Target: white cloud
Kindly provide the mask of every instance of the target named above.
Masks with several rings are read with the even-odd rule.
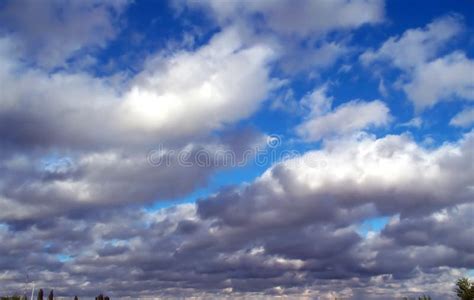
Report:
[[[110,78],[97,78],[85,73],[56,72],[52,74],[34,68],[25,70],[24,65],[13,55],[15,47],[14,41],[4,38],[0,40],[0,77],[2,81],[2,101],[0,105],[0,115],[9,115],[0,121],[0,130],[5,138],[12,137],[19,143],[22,139],[47,144],[60,144],[69,146],[131,144],[170,139],[176,140],[192,134],[202,134],[250,116],[266,98],[273,84],[269,77],[269,64],[274,57],[274,51],[265,44],[245,45],[238,28],[230,28],[214,36],[209,43],[194,51],[183,51],[170,55],[157,55],[146,63],[145,69],[123,87],[116,86]],[[22,123],[13,135],[10,130],[13,120]],[[28,139],[29,136],[38,137],[43,136],[48,138]]]
[[[137,76],[120,81],[71,70],[47,71],[44,67],[57,66],[88,47],[96,47],[113,38],[114,2],[85,1],[69,6],[82,8],[77,13],[64,9],[68,20],[53,20],[49,6],[38,8],[38,15],[27,10],[15,26],[27,26],[20,34],[0,36],[0,239],[0,252],[9,259],[0,263],[0,268],[10,273],[4,278],[6,292],[22,290],[24,284],[18,280],[33,267],[38,270],[36,286],[54,286],[67,294],[91,295],[100,290],[111,291],[113,297],[220,298],[228,296],[266,298],[281,294],[289,297],[324,298],[347,297],[357,299],[402,297],[402,293],[431,288],[444,300],[451,291],[446,282],[458,275],[451,272],[474,266],[472,228],[463,231],[472,219],[474,131],[455,142],[425,147],[407,135],[388,135],[379,139],[360,130],[389,124],[391,117],[385,102],[354,100],[336,106],[325,85],[311,92],[299,102],[295,100],[307,83],[272,80],[272,70],[283,56],[303,55],[280,64],[290,70],[328,67],[349,50],[348,44],[331,41],[328,31],[353,28],[382,20],[383,0],[358,0],[210,2],[222,19],[222,29],[208,43],[152,55]],[[388,61],[408,74],[399,84],[422,108],[452,97],[472,99],[472,60],[459,51],[437,59],[440,49],[461,31],[457,17],[448,17],[389,41],[377,51],[367,52],[365,62]],[[264,144],[263,137],[253,131],[235,136],[219,130],[251,116],[278,86],[288,92],[271,104],[274,109],[288,108],[308,113],[296,132],[307,141],[323,140],[319,148],[273,165],[253,182],[223,189],[200,200],[153,212],[145,204],[206,193],[204,186],[214,172],[229,165],[221,160],[230,152],[238,161]],[[240,11],[263,27],[265,34],[271,31],[301,46],[282,50],[273,43],[241,31],[241,27],[228,27]],[[383,216],[395,216],[382,231],[364,239],[356,230],[364,219]],[[35,20],[26,20],[30,14],[41,20],[43,13],[48,20],[40,24],[38,38],[51,44],[33,49],[27,40],[33,36]],[[468,127],[474,120],[474,107],[467,108],[452,119],[451,125]],[[165,146],[155,150],[171,164],[153,165],[146,153],[158,143]],[[210,159],[205,166],[196,163],[196,156],[187,162],[178,161],[177,155],[199,153]],[[20,0],[17,9],[31,9],[39,4]],[[421,118],[416,117],[401,126],[422,126]],[[381,78],[379,89],[382,95],[392,90]],[[41,67],[22,59],[28,50]],[[44,56],[49,46],[65,45],[52,50],[51,58]],[[405,61],[399,58],[397,49],[407,56]],[[346,72],[352,68],[346,64],[339,72]],[[97,35],[91,34],[91,26],[97,26]]]
[[[220,128],[224,125],[247,117],[258,108],[260,103],[264,100],[271,88],[268,64],[274,56],[274,51],[265,44],[258,44],[246,46],[237,28],[233,27],[215,36],[210,43],[194,52],[180,52],[168,57],[159,56],[151,61],[142,73],[138,75],[130,90],[125,96],[125,100],[121,108],[122,115],[131,126],[138,126],[147,130],[168,131],[175,135],[179,132],[184,133],[190,133],[205,130]]]
[[[324,87],[315,91],[308,97],[302,100],[304,104],[309,102],[311,110],[309,118],[297,127],[297,132],[300,136],[309,141],[316,141],[328,137],[333,136],[350,134],[371,126],[376,127],[386,125],[390,120],[389,109],[383,102],[376,100],[370,102],[355,100],[347,102],[330,111],[332,99],[325,95],[326,88]]]
[[[320,35],[336,29],[348,29],[357,27],[367,23],[375,23],[383,20],[384,10],[384,0],[357,0],[353,1],[337,0],[307,1],[276,0],[264,1],[228,1],[210,0],[208,1],[188,1],[188,4],[192,6],[196,5],[208,7],[212,12],[220,23],[233,22],[244,17],[253,18],[259,14],[263,19],[265,26],[275,32],[285,35],[295,35],[301,37],[313,35]]]
[[[314,117],[320,116],[327,113],[331,110],[332,103],[334,98],[328,95],[328,85],[326,84],[314,90],[309,94],[304,97],[301,101],[302,106],[310,111],[310,116],[316,116]]]
[[[466,108],[454,116],[450,121],[450,125],[462,127],[468,127],[474,124],[474,107],[468,107],[470,108]]]
[[[124,10],[128,3],[128,0],[108,1],[87,0],[68,3],[61,1],[9,0],[3,3],[0,12],[0,28],[3,27],[5,31],[0,29],[0,33],[12,34],[17,41],[24,59],[30,60],[43,67],[54,67],[63,65],[66,60],[85,48],[90,47],[102,47],[116,35],[118,26],[117,18]]]
[[[147,62],[144,70],[128,82],[117,85],[109,78],[98,78],[86,73],[62,71],[50,73],[41,68],[25,66],[15,52],[15,39],[0,38],[0,79],[2,90],[0,105],[0,133],[3,142],[29,162],[22,168],[16,169],[10,164],[9,149],[0,164],[11,177],[0,180],[2,198],[0,204],[3,218],[12,220],[42,217],[51,213],[67,213],[79,207],[86,207],[148,202],[180,196],[203,184],[215,170],[224,167],[221,162],[215,161],[205,166],[186,167],[176,163],[176,158],[171,153],[172,166],[153,167],[147,160],[147,152],[159,143],[175,152],[186,148],[190,152],[202,150],[212,153],[227,148],[236,153],[248,150],[257,134],[247,132],[233,138],[230,133],[224,133],[214,143],[208,132],[249,116],[257,109],[272,88],[272,82],[269,78],[269,65],[274,53],[268,46],[260,44],[245,45],[237,28],[230,28],[215,35],[209,43],[194,51],[182,51],[167,55],[156,55]],[[75,168],[61,170],[35,170],[39,157],[51,154],[51,148],[59,155],[71,155]],[[22,189],[11,190],[10,182],[22,175],[28,178]],[[170,181],[180,183],[171,186]]]
[[[388,96],[388,92],[383,79],[380,79],[379,83],[378,88],[379,93],[384,97],[387,97]]]
[[[210,14],[219,26],[226,27],[230,24],[237,24],[254,32],[258,39],[264,40],[278,45],[276,48],[280,55],[276,65],[287,74],[292,74],[309,71],[316,72],[334,65],[341,58],[353,50],[346,44],[349,40],[347,33],[365,24],[374,24],[384,20],[384,0],[323,0],[317,1],[305,0],[301,1],[281,0],[257,1],[225,1],[207,0],[203,1],[185,0],[176,0],[178,10],[186,6],[192,9],[201,9]],[[338,30],[339,35],[331,36],[327,34]]]
[[[460,17],[451,15],[437,19],[423,28],[412,29],[408,30],[400,37],[389,38],[378,50],[367,50],[359,59],[366,65],[378,62],[389,62],[404,72],[405,76],[400,77],[399,85],[413,102],[418,110],[428,108],[441,101],[460,99],[474,100],[474,61],[470,59],[462,52],[456,51],[441,57],[438,57],[447,44],[461,34],[464,29]]]
[[[258,181],[275,190],[294,195],[282,197],[291,199],[298,195],[304,199],[324,199],[328,198],[338,201],[370,202],[375,204],[382,210],[390,210],[395,213],[399,212],[410,213],[409,208],[421,209],[439,205],[452,205],[457,202],[464,202],[470,200],[474,192],[472,188],[473,165],[470,161],[474,150],[474,132],[469,132],[459,142],[451,144],[447,143],[436,149],[430,150],[418,145],[408,135],[390,135],[377,139],[369,135],[327,141],[321,150],[311,151],[298,158],[286,161],[267,170]],[[324,162],[324,167],[320,167],[319,162]]]
[[[423,121],[421,117],[415,117],[413,118],[407,122],[399,124],[398,125],[398,126],[407,127],[412,127],[419,128],[423,125]]]
[[[436,57],[442,47],[462,31],[462,25],[458,17],[448,16],[436,20],[429,24],[424,28],[411,29],[406,31],[401,37],[390,37],[377,51],[369,50],[363,53],[360,57],[361,61],[365,64],[369,64],[380,61],[389,61],[395,66],[402,69],[408,69],[424,63]]]
[[[415,103],[416,107],[419,109],[432,106],[440,101],[447,101],[459,98],[470,100],[474,100],[474,60],[468,59],[462,52],[456,52],[425,64],[420,67],[415,69],[412,75],[413,77],[411,81],[403,85],[403,89],[407,94]]]

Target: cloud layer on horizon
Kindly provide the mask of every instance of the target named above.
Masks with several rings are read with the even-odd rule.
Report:
[[[446,275],[457,276],[456,268],[474,268],[473,246],[469,238],[472,232],[473,165],[474,133],[470,132],[459,142],[431,150],[420,147],[407,136],[389,136],[379,139],[366,135],[328,143],[324,148],[275,165],[252,183],[235,189],[229,189],[194,204],[185,204],[155,212],[121,210],[98,213],[91,220],[77,216],[56,218],[50,223],[39,223],[27,229],[18,228],[14,233],[3,227],[1,251],[10,258],[1,267],[23,265],[21,269],[9,272],[3,279],[19,287],[22,273],[27,271],[39,285],[53,285],[59,291],[90,293],[99,288],[115,296],[123,296],[130,293],[146,296],[195,295],[238,293],[277,294],[305,294],[309,297],[330,296],[334,288],[343,284],[347,290],[341,294],[358,300],[388,292],[395,297],[404,295],[402,290],[394,291],[393,287],[406,288],[409,292],[427,288],[432,282],[416,285],[418,276],[443,275],[434,281],[439,285],[435,288],[430,287],[432,295],[446,297]],[[381,215],[389,216],[391,220],[380,233],[372,232],[365,236],[357,230],[364,219]],[[83,278],[100,284],[80,287]],[[57,256],[66,253],[72,260],[56,261]],[[326,162],[324,166],[311,164],[322,160]],[[381,284],[373,287],[374,280]]]

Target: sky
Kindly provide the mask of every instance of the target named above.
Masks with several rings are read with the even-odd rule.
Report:
[[[74,1],[50,0],[5,0],[0,2],[0,295],[29,294],[33,288],[54,289],[57,296],[91,297],[103,292],[115,299],[148,299],[193,297],[197,299],[264,299],[276,297],[306,299],[397,299],[428,294],[435,299],[454,299],[453,287],[457,277],[474,276],[474,2],[470,0],[399,1],[393,0],[268,0],[264,1],[176,0],[162,1],[96,0]]]

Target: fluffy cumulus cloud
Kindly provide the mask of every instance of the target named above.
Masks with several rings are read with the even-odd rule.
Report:
[[[63,216],[87,218],[87,212],[92,209],[105,210],[112,206],[119,206],[132,203],[135,205],[182,196],[207,182],[207,178],[215,171],[227,167],[217,153],[226,151],[237,155],[236,159],[244,159],[242,151],[252,149],[261,144],[262,136],[250,132],[233,138],[239,141],[239,145],[233,145],[232,138],[225,141],[210,141],[206,144],[191,144],[181,148],[155,149],[150,151],[112,150],[101,152],[82,153],[78,155],[56,157],[34,156],[30,154],[14,154],[0,161],[0,166],[4,175],[0,181],[2,185],[1,209],[0,218],[6,223],[19,228],[24,228],[57,216]],[[200,155],[210,158],[206,164],[189,166]],[[164,151],[163,156],[157,151]]]
[[[464,27],[461,17],[456,15],[449,15],[435,20],[423,28],[407,30],[402,36],[389,38],[378,50],[369,50],[363,53],[360,58],[364,64],[368,65],[378,62],[389,62],[406,73],[408,79],[401,79],[401,87],[419,110],[433,106],[438,102],[456,99],[473,100],[474,94],[473,85],[474,61],[466,56],[463,51],[457,51],[438,57],[446,48],[446,44],[452,41],[462,33]]]
[[[387,106],[382,102],[378,100],[370,101],[365,101],[353,100],[345,103],[331,110],[332,98],[326,95],[326,85],[324,87],[317,89],[303,99],[302,103],[310,109],[309,117],[301,124],[297,128],[297,132],[300,136],[309,141],[316,141],[326,137],[332,137],[340,135],[348,135],[366,128],[387,125],[390,119],[389,110]]]
[[[474,72],[474,60],[469,59],[462,53],[456,52],[435,60],[428,63],[414,72],[412,81],[403,86],[404,90],[410,98],[415,100],[418,107],[432,107],[436,102],[456,99],[474,100],[474,79],[472,75]]]
[[[367,299],[381,295],[388,299],[387,292],[394,298],[428,289],[437,297],[447,297],[450,292],[445,281],[459,275],[455,268],[473,268],[472,243],[470,243],[474,168],[468,167],[473,154],[474,135],[472,131],[455,143],[428,150],[418,145],[408,136],[389,136],[379,139],[365,135],[327,144],[322,149],[276,165],[250,184],[227,190],[193,204],[186,204],[156,212],[129,212],[109,213],[107,217],[87,221],[59,218],[54,225],[37,225],[14,235],[3,228],[1,233],[7,242],[1,244],[1,251],[10,257],[9,263],[28,262],[35,266],[30,275],[44,285],[54,285],[59,293],[79,291],[92,294],[99,288],[117,297],[130,294],[146,296],[199,296],[203,297],[232,295],[265,296],[282,294],[325,298],[345,296],[357,299]],[[390,216],[391,220],[381,232],[364,236],[359,233],[357,224],[379,214]],[[26,270],[17,269],[8,273],[3,280],[14,285]],[[55,259],[58,255],[67,256],[62,262]],[[45,249],[38,254],[33,249]],[[10,269],[4,263],[2,269]],[[85,277],[89,284],[83,285]]]
[[[30,143],[52,145],[115,144],[147,143],[159,139],[176,139],[184,135],[197,134],[217,129],[246,117],[256,110],[272,88],[268,64],[272,58],[272,49],[264,45],[245,46],[237,28],[231,28],[218,34],[205,46],[194,52],[183,51],[172,55],[157,55],[149,60],[144,69],[129,82],[125,90],[107,78],[97,78],[85,73],[58,72],[53,75],[39,69],[27,69],[17,60],[13,60],[14,46],[10,39],[3,39],[0,44],[0,59],[4,64],[0,76],[2,80],[3,100],[0,106],[0,115],[4,116],[0,123],[0,132],[15,143]],[[23,124],[13,133],[9,130],[13,124]]]
[[[375,27],[390,19],[383,0],[259,1],[172,1],[160,4],[137,1],[6,1],[0,5],[0,296],[31,293],[32,287],[53,288],[58,296],[87,298],[102,292],[116,299],[144,298],[263,299],[278,297],[305,299],[398,299],[429,294],[435,299],[450,298],[454,281],[474,270],[473,242],[474,154],[473,105],[453,102],[473,100],[473,64],[468,46],[461,48],[455,42],[465,34],[468,23],[459,15],[433,16],[425,27],[401,30],[381,39]],[[130,51],[129,37],[142,41],[144,50],[127,61]],[[434,109],[443,100],[448,108],[446,115]],[[412,101],[419,111],[405,109]],[[204,12],[210,18],[195,18]],[[188,38],[192,43],[175,42]],[[116,66],[107,70],[109,61]],[[88,68],[79,67],[86,60]]]
[[[268,74],[268,63],[272,57],[271,49],[262,45],[245,46],[236,27],[217,34],[207,45],[194,52],[183,51],[169,56],[158,54],[150,58],[143,70],[125,84],[125,88],[111,78],[98,78],[83,72],[75,73],[60,71],[51,74],[39,67],[28,68],[15,51],[16,41],[8,36],[1,38],[0,50],[2,89],[2,101],[0,105],[0,131],[2,135],[2,167],[1,192],[2,221],[18,227],[24,227],[57,215],[81,215],[92,208],[103,209],[111,205],[138,204],[182,196],[205,183],[214,170],[223,168],[221,162],[214,160],[216,151],[231,151],[238,156],[245,150],[253,149],[262,140],[262,134],[255,132],[230,133],[218,138],[205,137],[205,133],[217,129],[246,117],[258,108],[272,87]],[[180,164],[179,155],[185,153],[190,157],[204,151],[212,160],[206,165],[189,168]],[[160,144],[169,154],[165,160],[171,164],[155,166],[147,160],[149,152]],[[179,183],[170,185],[170,180]]]
[[[173,129],[178,127],[185,133],[194,133],[198,130],[208,130],[221,128],[224,124],[234,122],[248,116],[256,110],[271,88],[268,64],[275,52],[266,44],[257,44],[246,46],[240,33],[237,28],[230,28],[213,38],[208,45],[192,53],[176,53],[167,58],[159,56],[152,58],[144,71],[138,75],[130,90],[124,97],[123,110],[124,122],[136,127],[152,130],[177,133]]]
[[[215,171],[226,167],[217,153],[232,152],[235,159],[248,159],[242,152],[252,150],[263,142],[263,134],[251,129],[240,132],[228,130],[218,137],[208,136],[209,131],[219,130],[248,116],[258,108],[272,88],[268,65],[273,58],[273,49],[262,44],[245,44],[238,28],[229,28],[218,33],[205,45],[194,51],[183,50],[175,53],[156,53],[147,59],[142,70],[129,79],[121,73],[113,77],[98,77],[86,72],[59,69],[53,72],[45,69],[51,62],[42,58],[40,52],[50,50],[37,47],[38,53],[27,55],[43,63],[31,64],[23,59],[26,53],[16,51],[30,41],[28,36],[31,24],[16,23],[26,21],[15,17],[16,3],[2,3],[8,12],[4,18],[12,21],[11,26],[15,29],[0,37],[0,74],[2,90],[0,106],[1,158],[0,202],[2,223],[22,231],[34,225],[54,224],[59,216],[88,219],[106,210],[180,197],[207,183],[208,179]],[[87,26],[91,25],[93,32],[84,32],[84,40],[68,31],[80,26],[90,14],[99,18],[109,16],[109,11],[120,3],[86,2],[64,7],[65,16],[54,16],[67,23],[60,34],[45,30],[45,35],[37,38],[54,39],[43,43],[48,47],[63,42],[62,52],[52,58],[65,60],[75,51],[64,38],[71,38],[76,44],[70,45],[85,50],[96,38],[105,44],[110,35],[99,35],[103,30],[102,23],[87,25],[77,30],[89,30]],[[56,14],[59,8],[51,8],[65,3],[48,2],[39,12],[30,11],[35,16],[57,22],[50,14]],[[189,167],[183,163],[183,158],[191,161],[198,153],[205,153],[209,159],[207,164]],[[150,153],[162,153],[163,164],[156,165],[150,159]],[[25,9],[33,9],[37,4],[27,2]]]

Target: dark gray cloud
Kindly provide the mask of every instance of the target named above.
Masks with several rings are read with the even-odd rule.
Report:
[[[59,157],[51,157],[18,152],[0,161],[1,184],[0,203],[2,210],[1,217],[3,221],[20,229],[36,223],[45,225],[57,216],[66,216],[73,219],[92,218],[106,210],[128,206],[133,206],[181,197],[197,188],[206,184],[208,179],[216,170],[231,167],[219,154],[220,152],[233,153],[236,162],[246,162],[262,144],[263,139],[262,135],[252,130],[246,130],[241,133],[227,132],[220,138],[209,139],[207,144],[198,144],[175,148],[151,148],[140,151],[133,149],[114,150],[103,152],[81,153],[66,153]],[[163,156],[153,157],[153,151],[164,151]],[[202,153],[206,164],[200,164],[196,162]]]
[[[355,299],[395,298],[424,292],[443,298],[451,294],[450,283],[465,270],[474,267],[473,245],[469,238],[472,230],[472,169],[465,168],[460,172],[459,164],[467,165],[471,157],[472,132],[456,143],[429,150],[423,149],[406,137],[398,136],[340,141],[351,154],[352,165],[347,166],[344,153],[338,151],[334,140],[321,150],[305,154],[313,159],[325,159],[327,166],[321,169],[300,158],[278,164],[249,185],[226,189],[213,196],[193,204],[184,204],[154,212],[142,211],[138,209],[114,209],[87,219],[62,217],[49,224],[38,223],[19,231],[13,226],[0,228],[2,239],[9,241],[0,245],[0,251],[9,257],[0,271],[9,271],[3,280],[10,291],[17,291],[27,285],[19,281],[26,272],[37,285],[55,287],[60,294],[94,295],[99,289],[116,297],[132,295],[174,297],[189,296],[208,298],[230,296],[266,297],[281,294],[325,298],[345,296]],[[360,234],[359,227],[362,220],[382,214],[390,216],[390,221],[380,233]],[[390,174],[374,176],[381,168],[374,168],[374,163],[392,170]],[[449,199],[442,199],[434,183],[449,191]],[[423,170],[416,183],[406,177],[415,170]],[[457,169],[457,180],[449,180],[449,171]],[[352,168],[364,163],[366,174]],[[415,204],[424,208],[414,211]],[[22,261],[24,267],[14,269]]]
[[[272,56],[272,50],[262,44],[244,46],[238,28],[230,28],[218,34],[208,44],[194,51],[179,51],[173,55],[158,53],[151,56],[141,72],[134,78],[97,77],[89,73],[67,70],[50,71],[24,62],[18,50],[19,42],[10,32],[0,32],[0,76],[2,87],[0,110],[1,157],[0,162],[0,195],[1,219],[19,230],[35,224],[48,227],[53,221],[47,219],[62,216],[78,219],[94,217],[107,209],[117,209],[181,197],[206,184],[209,177],[217,170],[227,167],[217,153],[222,152],[232,153],[235,159],[241,161],[249,158],[243,154],[263,144],[263,135],[254,130],[245,129],[238,133],[223,127],[240,120],[256,110],[270,88],[267,65]],[[99,14],[124,4],[114,3],[97,4],[93,1],[66,7],[63,14]],[[192,158],[203,152],[209,161],[203,166],[193,161],[184,166],[179,160],[181,155],[186,154]],[[152,150],[165,152],[165,163],[158,166],[149,160]],[[63,5],[62,2],[50,2],[38,12],[38,19],[45,10],[53,9],[47,5]],[[10,25],[21,31],[24,19],[18,20],[12,12],[11,16],[18,22]],[[14,2],[4,3],[6,10],[19,9]],[[28,2],[27,9],[38,4]],[[239,74],[240,80],[228,80]],[[72,17],[66,22],[79,22]]]

